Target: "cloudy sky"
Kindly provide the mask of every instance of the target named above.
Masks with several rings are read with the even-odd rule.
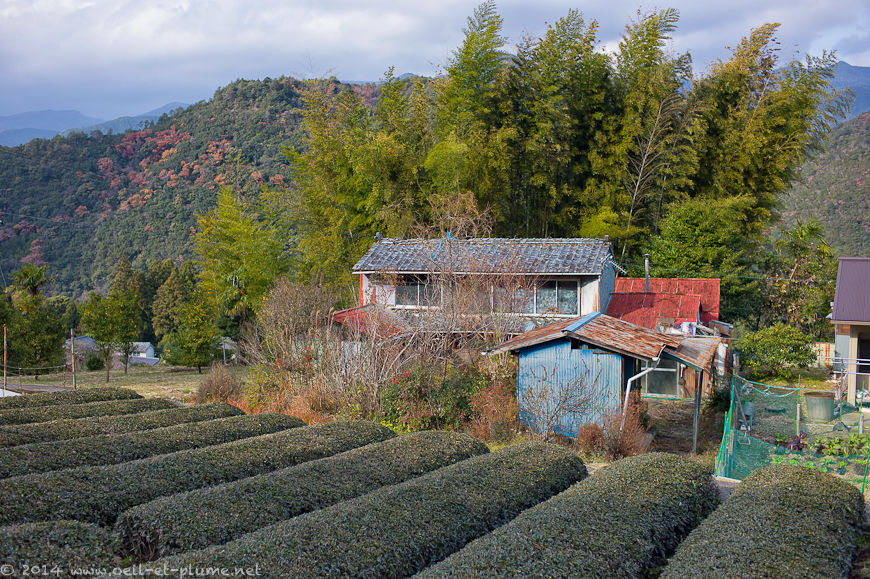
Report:
[[[377,80],[391,64],[400,73],[433,74],[462,39],[462,28],[478,1],[439,0],[0,0],[0,115],[43,109],[75,109],[102,119],[144,112],[172,101],[192,103],[210,97],[216,89],[239,78],[335,76],[347,80]],[[691,51],[697,73],[702,73],[713,59],[727,57],[727,47],[734,45],[753,28],[767,22],[781,22],[780,39],[783,57],[835,49],[840,59],[855,65],[870,66],[870,2],[863,0],[681,0],[663,4],[642,4],[620,0],[551,0],[500,1],[498,7],[504,19],[504,34],[514,43],[525,34],[537,35],[571,8],[579,8],[586,19],[599,21],[602,47],[615,46],[624,27],[639,9],[672,6],[681,10],[680,27],[672,41],[674,51]]]

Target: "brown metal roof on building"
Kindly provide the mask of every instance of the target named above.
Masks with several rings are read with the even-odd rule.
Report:
[[[648,360],[657,357],[665,347],[676,350],[681,341],[680,337],[665,334],[626,322],[595,312],[594,314],[562,321],[526,332],[506,342],[494,349],[490,353],[513,351],[559,338],[574,337],[591,344],[639,358]]]
[[[698,370],[709,370],[711,366],[719,345],[721,342],[721,338],[715,337],[686,337],[681,340],[678,348],[673,353],[669,352],[668,355],[677,359]]]
[[[832,315],[832,322],[865,322],[870,323],[870,258],[844,257],[839,259],[836,289]]]
[[[574,238],[557,239],[545,238],[517,239],[511,238],[486,238],[460,239],[447,237],[436,239],[383,239],[374,243],[364,256],[357,262],[353,269],[355,273],[387,272],[392,273],[427,273],[432,272],[546,274],[600,274],[611,255],[611,243],[604,239]]]

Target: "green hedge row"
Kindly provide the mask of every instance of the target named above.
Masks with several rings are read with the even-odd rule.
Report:
[[[712,480],[710,469],[690,460],[673,455],[656,453],[619,460],[555,497],[521,514],[508,524],[473,542],[454,555],[421,573],[421,577],[482,576],[491,577],[544,576],[573,577],[641,577],[662,564],[676,546],[719,502],[718,491]]]
[[[182,566],[259,567],[262,577],[342,576],[349,577],[400,577],[409,575],[449,555],[470,541],[503,524],[524,510],[560,492],[585,476],[586,468],[582,461],[566,449],[541,443],[523,443],[472,458],[396,485],[382,488],[362,496],[255,531],[226,544],[158,560],[154,565]]]
[[[833,476],[800,466],[781,465],[756,469],[738,486],[728,500],[699,526],[680,546],[665,568],[662,576],[667,578],[704,577],[847,577],[864,519],[864,500],[857,488]]]
[[[143,397],[133,390],[110,387],[98,387],[89,389],[71,390],[56,392],[31,394],[14,397],[0,398],[0,411],[30,407],[37,407],[66,404],[79,404],[99,401],[131,399],[138,399]]]
[[[134,414],[90,417],[20,425],[0,426],[0,447],[10,447],[23,444],[80,438],[108,434],[117,434],[158,428],[179,424],[203,421],[244,414],[237,407],[221,402],[215,402],[196,406],[173,408],[143,412]]]
[[[10,425],[45,422],[62,419],[72,419],[95,416],[132,414],[134,413],[176,407],[177,405],[171,401],[157,398],[145,399],[115,400],[65,405],[60,405],[15,409],[0,411],[0,425]]]
[[[94,436],[69,440],[23,445],[10,448],[0,449],[0,478],[47,472],[80,466],[117,464],[142,458],[224,443],[306,425],[300,419],[283,415],[276,419],[261,420],[259,415],[244,415],[188,424],[182,424],[146,431],[140,431],[123,434]]]
[[[0,563],[6,567],[0,569],[2,577],[68,577],[70,570],[110,567],[120,562],[114,554],[117,548],[117,536],[108,530],[95,525],[74,521],[61,520],[0,527]]]
[[[82,467],[5,479],[0,486],[0,525],[59,519],[70,519],[106,525],[113,524],[120,513],[131,507],[168,495],[240,479],[332,455],[396,436],[388,429],[372,422],[351,421],[328,423],[293,429],[219,445],[181,451],[114,465]],[[283,423],[286,417],[282,415],[259,414],[258,418],[266,423],[273,421]]]
[[[468,435],[442,431],[425,431],[406,435],[293,467],[217,486],[161,498],[126,511],[120,517],[117,524],[124,554],[133,554],[136,560],[150,560],[157,557],[224,543],[257,529],[367,493],[381,487],[396,484],[468,458],[489,452],[487,446]]]

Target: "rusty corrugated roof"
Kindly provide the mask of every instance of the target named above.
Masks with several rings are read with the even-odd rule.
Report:
[[[682,339],[678,348],[672,353],[668,351],[668,355],[676,358],[699,370],[705,370],[709,371],[718,347],[722,340],[717,337],[687,337]]]
[[[498,353],[517,350],[563,337],[575,337],[585,342],[632,356],[648,360],[658,356],[664,348],[676,349],[679,345],[681,338],[661,333],[605,315],[596,312],[587,316],[572,318],[526,332],[502,344],[489,353]]]
[[[607,315],[638,325],[651,329],[657,329],[661,319],[669,319],[675,323],[684,322],[699,322],[700,303],[701,299],[699,295],[690,295],[640,292],[624,293],[614,292],[611,297],[607,310]]]
[[[385,272],[390,273],[433,273],[449,271],[458,272],[482,273],[547,274],[600,274],[611,254],[611,243],[605,239],[583,238],[484,238],[462,239],[449,237],[437,239],[398,239],[386,238],[374,243],[362,258],[352,267],[355,273]]]
[[[700,296],[701,312],[700,320],[702,324],[707,324],[710,320],[719,320],[720,296],[720,280],[716,278],[649,278],[650,293],[663,294],[692,295]],[[619,277],[615,281],[614,292],[623,293],[645,293],[646,278]]]

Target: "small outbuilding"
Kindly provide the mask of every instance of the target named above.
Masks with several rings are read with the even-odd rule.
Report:
[[[541,406],[541,398],[547,398],[548,408],[553,409],[573,390],[582,389],[587,399],[583,413],[569,412],[558,417],[557,424],[551,428],[557,434],[574,437],[582,424],[600,421],[605,415],[620,412],[627,399],[627,391],[637,391],[647,396],[674,398],[695,398],[698,405],[703,392],[715,384],[711,379],[703,380],[704,375],[713,376],[720,338],[691,338],[663,333],[623,321],[597,312],[584,316],[565,320],[526,332],[489,351],[490,355],[509,351],[518,357],[518,375],[517,394],[521,422],[537,430],[542,419],[531,406]]]

